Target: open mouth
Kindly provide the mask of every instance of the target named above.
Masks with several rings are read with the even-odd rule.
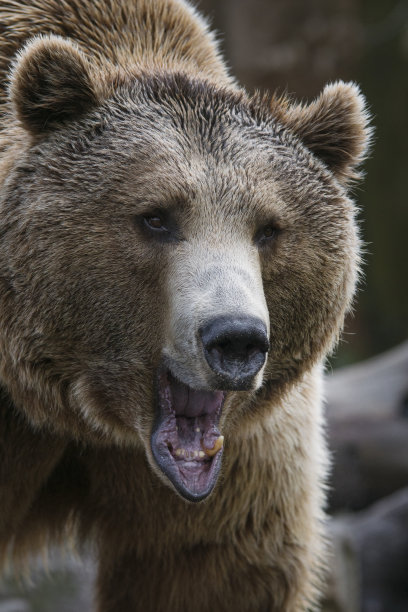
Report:
[[[151,439],[151,448],[158,465],[180,494],[189,501],[200,501],[209,495],[215,486],[220,469],[223,450],[223,438],[220,434],[218,424],[225,395],[223,391],[205,391],[195,390],[175,379],[169,371],[163,368],[159,370],[157,382],[157,416]]]

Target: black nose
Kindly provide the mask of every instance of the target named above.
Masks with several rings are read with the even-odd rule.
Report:
[[[220,380],[223,389],[245,389],[251,386],[253,378],[259,371],[264,364],[269,345],[266,328],[263,322],[257,318],[241,316],[239,317],[221,316],[207,323],[200,331],[204,352],[208,365],[217,375]]]

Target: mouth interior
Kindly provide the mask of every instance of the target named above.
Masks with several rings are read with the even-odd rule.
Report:
[[[223,439],[217,427],[225,394],[221,391],[205,391],[195,390],[174,378],[168,370],[162,370],[158,377],[158,413],[155,427],[152,436],[152,451],[158,465],[182,496],[191,501],[199,501],[209,495],[216,483],[221,463]]]

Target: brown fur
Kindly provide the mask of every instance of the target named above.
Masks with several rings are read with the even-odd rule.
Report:
[[[369,134],[363,100],[355,85],[339,83],[327,87],[314,103],[303,107],[281,99],[251,98],[231,80],[203,21],[184,2],[173,0],[5,0],[1,5],[0,70],[4,86],[2,96],[0,235],[0,538],[2,555],[24,556],[41,545],[64,540],[68,535],[95,542],[99,558],[97,612],[168,611],[296,612],[316,607],[325,560],[323,494],[327,462],[321,415],[321,375],[323,358],[336,342],[354,290],[358,266],[358,242],[353,206],[344,189],[363,157]],[[178,347],[209,306],[216,309],[218,299],[240,305],[244,294],[233,281],[236,268],[250,291],[269,311],[270,349],[261,380],[251,391],[227,392],[220,425],[225,438],[222,475],[211,497],[196,505],[177,495],[153,459],[149,441],[154,419],[154,380],[164,347]],[[137,221],[153,209],[169,207],[184,239],[164,244],[151,240]],[[194,350],[182,345],[180,366],[187,384],[201,376]],[[198,277],[216,267],[223,280],[211,300],[203,300]],[[280,230],[277,238],[260,247],[253,241],[257,231],[272,220]]]

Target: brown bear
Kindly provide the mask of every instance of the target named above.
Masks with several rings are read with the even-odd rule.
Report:
[[[2,559],[20,560],[38,548],[72,539],[93,543],[98,557],[97,612],[232,612],[287,612],[316,609],[326,562],[323,507],[327,456],[322,428],[321,399],[322,362],[338,338],[355,286],[360,248],[353,206],[346,192],[364,156],[369,135],[364,101],[355,84],[332,83],[308,106],[283,98],[247,94],[229,75],[204,20],[183,0],[2,0],[0,10],[1,131],[0,136],[0,538]]]

